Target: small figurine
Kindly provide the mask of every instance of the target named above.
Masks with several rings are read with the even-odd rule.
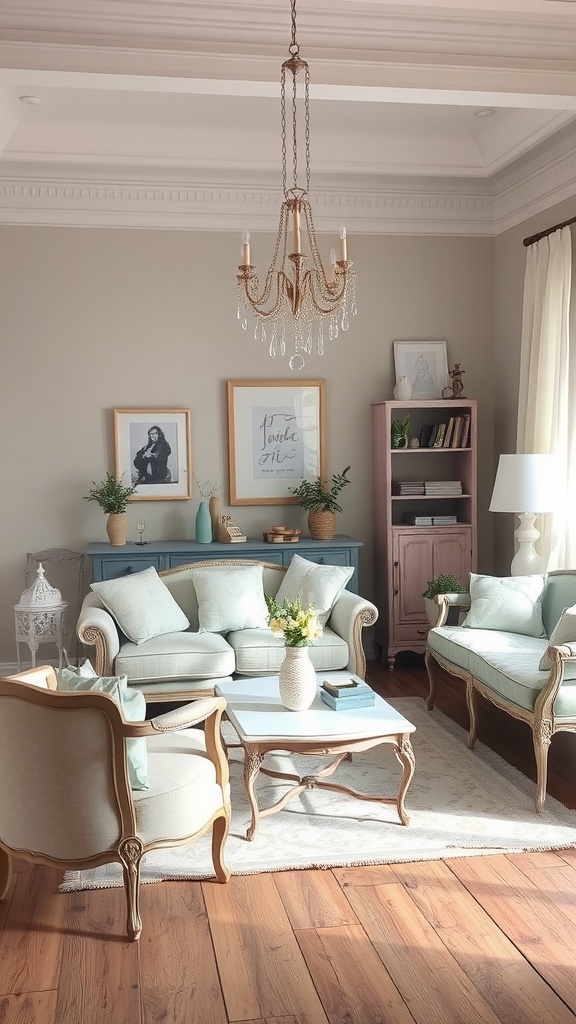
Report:
[[[466,371],[460,369],[461,363],[455,363],[453,369],[449,371],[449,375],[452,381],[452,385],[443,389],[442,396],[445,398],[457,399],[466,397],[463,393],[463,387],[462,376]]]

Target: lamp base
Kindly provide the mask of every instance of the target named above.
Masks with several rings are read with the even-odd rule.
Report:
[[[540,537],[539,531],[535,528],[534,523],[537,517],[536,513],[523,513],[518,515],[520,524],[514,534],[518,547],[511,564],[511,576],[540,574],[545,572],[544,564],[534,545]]]

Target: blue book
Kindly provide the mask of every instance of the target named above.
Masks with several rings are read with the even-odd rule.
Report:
[[[343,698],[336,698],[322,689],[320,689],[321,700],[333,710],[349,710],[353,708],[374,706],[375,702],[375,693],[359,695],[355,697]]]
[[[348,699],[362,695],[373,695],[373,691],[369,685],[362,681],[359,682],[350,680],[343,682],[335,682],[328,680],[323,680],[321,687],[323,691],[338,699]]]

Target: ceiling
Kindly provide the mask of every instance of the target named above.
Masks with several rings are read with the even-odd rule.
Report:
[[[290,0],[0,0],[0,223],[55,224],[216,229],[275,228],[281,186],[279,78],[290,40]],[[331,230],[344,218],[354,231],[495,234],[576,193],[576,0],[445,0],[441,7],[426,0],[385,3],[380,0],[297,0],[299,54],[311,65],[311,195],[318,227]]]

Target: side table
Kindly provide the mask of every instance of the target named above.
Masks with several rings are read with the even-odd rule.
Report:
[[[60,604],[44,607],[18,604],[14,606],[15,616],[15,629],[18,670],[21,671],[20,644],[26,643],[31,653],[32,668],[36,667],[36,652],[40,644],[47,643],[53,643],[57,645],[59,658],[57,667],[61,668],[63,663],[65,619],[68,602],[64,602]]]

